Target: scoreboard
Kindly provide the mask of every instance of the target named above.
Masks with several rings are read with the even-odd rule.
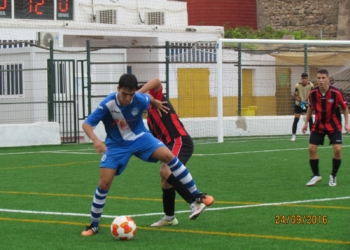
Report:
[[[47,20],[73,20],[73,13],[74,0],[11,0],[0,0],[0,18],[18,19]]]

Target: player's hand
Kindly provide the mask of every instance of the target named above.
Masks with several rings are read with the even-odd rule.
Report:
[[[344,125],[344,128],[347,134],[348,133],[350,132],[350,125],[348,124],[346,125]]]
[[[302,128],[302,132],[304,135],[307,131],[307,123],[305,123]]]
[[[100,139],[95,139],[93,142],[94,147],[96,152],[100,154],[105,153],[103,152],[107,151],[107,148],[104,143],[99,140]]]
[[[152,103],[153,107],[157,109],[159,115],[162,116],[162,112],[166,113],[167,114],[169,109],[171,108],[168,107],[164,105],[168,102],[164,101],[163,102],[155,99]]]

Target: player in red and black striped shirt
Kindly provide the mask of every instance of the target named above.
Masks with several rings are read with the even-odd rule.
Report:
[[[151,104],[148,109],[147,122],[150,132],[167,146],[176,157],[185,165],[192,155],[194,146],[192,139],[185,129],[169,100],[163,95],[163,88],[160,80],[156,78],[146,83],[143,87],[139,89],[139,92],[145,93],[147,92],[157,100],[162,101],[167,108],[169,112],[160,114]],[[170,226],[177,225],[178,221],[175,217],[175,191],[177,191],[184,200],[190,204],[191,210],[190,220],[193,220],[197,218],[202,211],[214,201],[211,196],[202,195],[204,196],[199,202],[194,200],[191,194],[185,186],[173,176],[170,172],[170,177],[166,180],[161,177],[161,183],[163,194],[163,207],[165,215],[161,220],[152,224],[151,226]],[[166,163],[161,163],[160,171],[169,171]]]
[[[315,111],[315,121],[312,127],[309,142],[309,147],[310,165],[314,176],[311,179],[306,185],[309,186],[313,186],[322,179],[319,173],[319,157],[317,151],[319,145],[323,145],[325,137],[327,134],[333,147],[334,152],[332,164],[332,170],[329,182],[329,186],[336,186],[336,175],[341,164],[342,152],[342,127],[340,111],[339,107],[343,109],[344,121],[344,128],[346,132],[350,132],[350,127],[348,123],[348,109],[347,102],[344,98],[342,92],[337,88],[329,85],[329,75],[327,70],[323,69],[317,72],[318,87],[311,90],[309,96],[309,107],[312,109],[308,109],[304,125],[301,131],[305,134],[307,130],[307,125],[313,111]]]

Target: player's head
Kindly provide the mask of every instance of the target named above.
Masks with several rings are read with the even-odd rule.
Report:
[[[129,104],[132,100],[138,87],[138,82],[136,76],[132,74],[124,74],[120,77],[118,87],[118,93],[117,97],[120,104],[120,105],[125,106]]]
[[[136,91],[138,87],[138,82],[136,76],[132,74],[123,74],[120,78],[119,80],[118,89],[121,89],[134,90]]]
[[[329,77],[329,85],[333,85],[335,82],[333,77]]]
[[[327,70],[326,69],[322,69],[317,71],[317,79],[318,85],[321,89],[322,88],[326,87],[329,83],[329,74]]]
[[[305,72],[301,74],[301,81],[303,85],[306,85],[308,82],[308,73]]]

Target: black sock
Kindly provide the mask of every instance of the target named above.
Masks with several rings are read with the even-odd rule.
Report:
[[[294,120],[292,128],[292,134],[296,134],[297,129],[297,125],[299,121],[300,118],[294,118]]]
[[[311,168],[314,175],[315,176],[319,176],[319,169],[318,165],[319,163],[319,159],[314,159],[309,161],[310,163]]]
[[[310,133],[313,125],[313,119],[314,118],[310,117],[309,122],[309,127]]]
[[[163,208],[165,215],[170,216],[174,216],[175,210],[175,198],[176,192],[175,194],[175,190],[173,187],[169,189],[162,189],[163,193],[162,200],[163,198]]]
[[[168,177],[167,181],[169,184],[173,186],[176,191],[186,202],[191,203],[193,198],[192,194],[190,192],[176,177],[172,174]]]
[[[334,159],[333,157],[332,164],[333,168],[332,169],[332,173],[331,173],[335,178],[336,176],[336,175],[340,167],[341,163],[341,159]]]

